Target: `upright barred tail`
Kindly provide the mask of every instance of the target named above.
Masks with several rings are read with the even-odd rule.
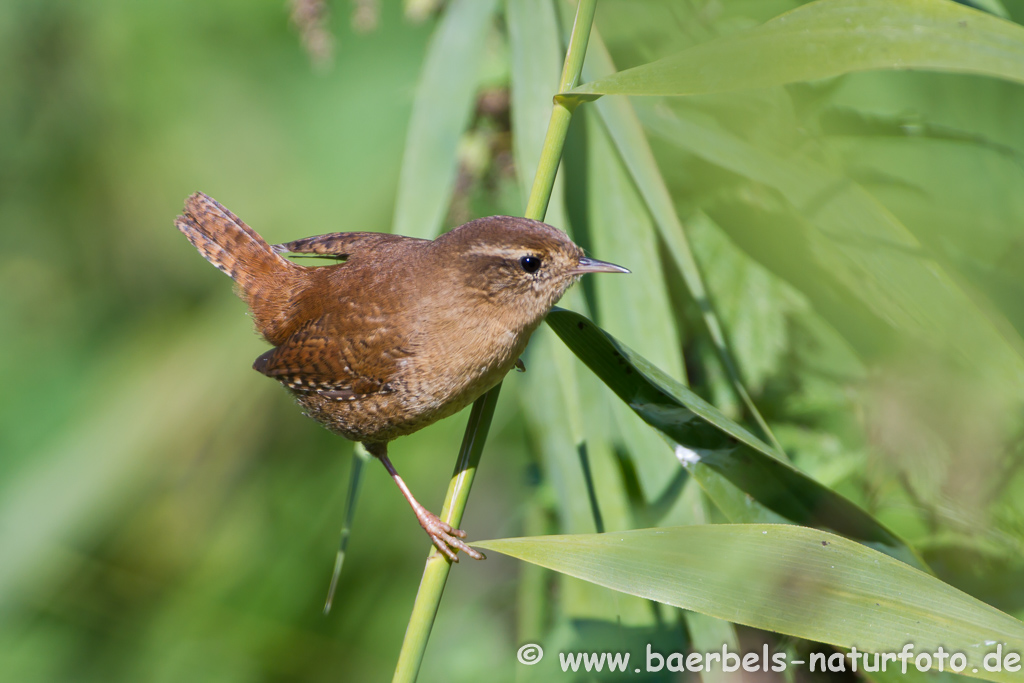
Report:
[[[176,218],[175,225],[209,262],[234,279],[245,294],[258,287],[261,278],[294,265],[278,255],[263,238],[219,203],[202,193],[197,192],[190,196],[185,202],[185,215]]]
[[[259,331],[272,343],[279,344],[276,339],[291,332],[286,330],[297,274],[304,268],[281,257],[262,237],[220,204],[203,193],[196,192],[185,201],[185,214],[176,218],[175,225],[210,263],[234,279],[241,295],[252,311]]]

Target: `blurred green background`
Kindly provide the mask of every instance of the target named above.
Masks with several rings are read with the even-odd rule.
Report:
[[[384,680],[393,668],[428,543],[384,468],[372,467],[366,475],[349,556],[332,616],[321,615],[342,516],[352,445],[307,420],[280,387],[250,371],[251,360],[264,350],[228,280],[202,260],[172,226],[186,196],[199,188],[232,208],[272,242],[336,230],[389,230],[412,96],[434,20],[409,21],[398,3],[382,2],[377,30],[354,32],[343,2],[329,21],[336,38],[333,68],[313,68],[283,2],[29,2],[0,5],[0,220],[6,245],[0,260],[0,318],[4,319],[0,443],[0,681],[132,680],[161,681],[339,680]],[[460,657],[511,664],[505,647],[514,579],[512,563],[499,558],[477,567],[460,567],[436,633],[437,652],[455,652],[445,666],[461,671],[458,650],[442,646],[473,635],[475,647]],[[477,538],[512,534],[525,480],[521,429],[510,399],[502,404],[489,454],[466,529]],[[456,418],[394,446],[394,459],[425,504],[439,507],[460,440],[463,418]]]
[[[225,277],[202,260],[172,225],[186,195],[199,189],[219,200],[273,243],[336,230],[391,230],[413,100],[438,12],[421,3],[332,2],[324,25],[292,20],[283,2],[8,0],[0,5],[0,316],[2,330],[0,417],[0,681],[166,681],[387,680],[394,666],[429,543],[382,467],[368,467],[333,614],[321,615],[344,507],[352,446],[303,417],[282,388],[249,370],[264,349]],[[798,468],[858,503],[909,541],[947,581],[1012,614],[1024,614],[1024,476],[1021,472],[1021,232],[1024,216],[1024,93],[1018,85],[977,76],[891,72],[682,100],[638,98],[634,102],[727,332],[745,384]],[[472,539],[723,519],[690,480],[680,486],[671,450],[612,397],[543,329],[530,350],[527,373],[507,380],[463,527]],[[597,116],[587,108],[572,123],[561,185],[549,216],[597,256],[634,268],[633,281],[589,283],[565,300],[739,420],[750,421],[715,355],[699,312]],[[681,651],[695,626],[631,598],[543,574],[495,554],[483,563],[462,562],[453,571],[419,680],[511,680],[522,673],[513,656],[526,635],[542,631],[560,642],[650,641],[657,634]],[[464,66],[477,102],[458,147],[444,226],[495,213],[521,214],[533,171],[515,165],[509,107],[510,23],[503,8],[488,25],[480,59]],[[596,24],[621,69],[750,27],[803,3],[789,0],[652,2],[602,0]],[[392,459],[423,503],[437,512],[461,438],[464,414],[393,444]],[[596,433],[589,457],[604,516],[594,521],[574,438]],[[1009,19],[1024,20],[1024,2],[993,3]],[[330,58],[316,57],[325,29],[334,43]],[[553,86],[540,85],[540,103],[549,108]],[[822,209],[837,195],[845,202],[834,214]],[[747,630],[744,643],[768,637]]]

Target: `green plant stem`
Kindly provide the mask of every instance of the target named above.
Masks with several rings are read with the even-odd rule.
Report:
[[[572,114],[578,99],[556,98],[546,135],[539,164],[524,217],[543,221],[550,198]],[[560,94],[577,86],[581,74],[596,7],[596,0],[579,0],[559,86]]]
[[[428,557],[393,677],[393,683],[411,683],[416,680],[429,637],[452,564],[432,547]],[[501,387],[500,383],[473,403],[464,439],[440,517],[455,528],[460,525]],[[543,220],[552,191],[575,101],[559,98],[554,105],[539,164],[525,214],[528,218]],[[560,93],[573,88],[579,82],[596,6],[596,0],[579,0],[560,82]]]
[[[346,502],[345,514],[334,568],[329,586],[328,593],[323,610],[325,615],[330,613],[335,593],[345,557],[353,523],[359,490],[365,465],[372,456],[361,443],[356,443],[352,459],[352,465]]]
[[[416,679],[452,563],[432,547],[427,559],[426,564],[398,660],[393,681],[412,682]],[[457,528],[460,524],[468,496],[482,452],[500,390],[500,383],[477,400],[473,405],[458,458],[440,517],[447,523]]]
[[[572,113],[571,108],[561,101],[556,101],[553,108],[542,151],[540,163],[524,216],[536,220],[543,220],[549,203],[551,191],[560,162],[562,150]],[[547,188],[546,192],[538,191],[538,187]]]

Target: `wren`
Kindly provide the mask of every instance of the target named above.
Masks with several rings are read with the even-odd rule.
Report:
[[[464,542],[465,533],[441,521],[415,499],[387,456],[387,443],[459,411],[497,384],[517,364],[530,336],[553,305],[582,274],[596,272],[630,272],[622,267],[588,258],[562,231],[541,222],[508,216],[481,217],[431,240],[382,233],[342,231],[272,246],[222,205],[200,192],[186,199],[184,213],[174,223],[205,258],[236,281],[238,293],[251,309],[257,331],[274,347],[257,358],[252,368],[288,387],[307,414],[334,433],[361,443],[385,466],[438,550],[455,563],[459,549],[477,560],[484,556]],[[341,263],[306,268],[281,256],[285,253],[334,259]]]

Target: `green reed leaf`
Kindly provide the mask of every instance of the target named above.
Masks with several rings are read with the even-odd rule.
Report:
[[[1024,653],[1024,623],[926,574],[874,550],[826,532],[797,526],[752,524],[748,525],[702,525],[638,530],[614,533],[502,539],[482,542],[476,545],[616,590],[748,626],[868,652],[898,653],[910,642],[914,653],[959,652],[966,656],[965,675],[992,681],[1019,681],[1019,672],[986,670],[984,657],[1001,645],[1004,658],[1009,652]]]
[[[770,510],[796,523],[832,530],[873,546],[901,560],[920,566],[920,561],[905,543],[871,516],[844,497],[822,485],[776,457],[772,449],[691,391],[579,314],[557,308],[546,320],[563,341],[593,372],[643,419],[677,443],[676,456],[684,463],[700,463],[716,471]]]
[[[853,72],[880,69],[920,69],[971,73],[1024,82],[1024,27],[947,0],[820,0],[795,9],[753,29],[686,49],[678,54],[586,83],[570,92],[575,95],[688,95],[767,87],[831,77]]]

